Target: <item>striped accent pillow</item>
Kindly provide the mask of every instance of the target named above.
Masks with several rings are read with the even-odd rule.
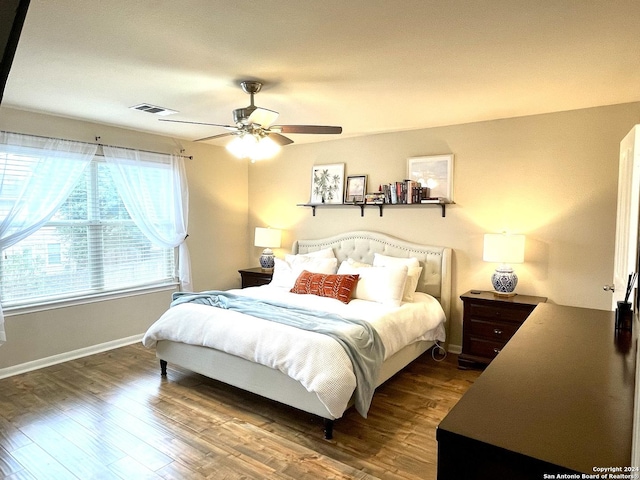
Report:
[[[346,304],[350,301],[352,293],[357,283],[359,276],[358,274],[343,274],[345,275],[313,273],[305,270],[304,269],[297,279],[293,287],[290,291],[297,294],[313,294],[319,296],[333,298],[338,300]]]

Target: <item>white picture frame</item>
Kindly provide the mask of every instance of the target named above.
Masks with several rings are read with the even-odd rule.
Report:
[[[407,165],[407,178],[416,181],[423,187],[429,187],[429,197],[433,198],[436,197],[447,203],[453,203],[453,172],[454,154],[443,154],[439,155],[412,157],[408,158]]]
[[[310,204],[343,204],[344,180],[344,175],[345,163],[337,163],[339,164],[315,165],[312,168],[311,189]]]

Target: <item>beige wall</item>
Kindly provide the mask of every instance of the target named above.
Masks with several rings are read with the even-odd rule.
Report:
[[[69,119],[42,115],[0,107],[0,130],[93,142],[98,135],[101,143],[168,153],[175,152],[179,145],[195,159],[185,161],[190,192],[189,237],[187,241],[192,258],[193,284],[196,290],[239,287],[240,281],[237,270],[250,264],[246,249],[247,239],[247,165],[229,157],[223,148],[209,145],[175,140],[170,138]],[[9,312],[5,319],[8,342],[0,348],[0,377],[3,372],[29,362],[44,364],[53,357],[72,355],[74,351],[85,351],[140,335],[167,309],[171,291],[165,291],[25,314],[16,315]]]
[[[518,266],[519,292],[547,296],[554,303],[608,309],[611,297],[600,288],[611,280],[612,272],[619,140],[640,120],[640,103],[636,103],[553,114],[379,135],[286,147],[278,158],[251,165],[230,158],[222,148],[204,144],[178,142],[194,159],[186,163],[190,191],[189,240],[195,290],[239,287],[238,268],[256,265],[260,250],[252,246],[253,227],[268,225],[285,229],[282,248],[275,253],[282,256],[295,238],[317,238],[358,228],[384,232],[418,242],[454,247],[454,306],[450,331],[450,344],[461,344],[461,304],[457,297],[469,288],[490,288],[489,278],[494,266],[482,262],[482,234],[506,230],[527,235],[526,263]],[[140,335],[166,308],[170,293],[163,292],[20,315],[9,315],[6,319],[8,342],[0,348],[0,375],[4,369]],[[347,174],[367,174],[371,186],[405,178],[407,157],[453,152],[455,156],[455,204],[447,209],[447,218],[441,218],[439,209],[387,209],[381,219],[373,208],[361,218],[357,209],[319,209],[315,218],[309,209],[295,206],[309,199],[311,165],[344,162]],[[68,119],[0,108],[0,130],[90,141],[99,135],[102,143],[172,153],[178,144],[174,139]]]
[[[318,238],[355,229],[379,231],[421,243],[451,246],[454,250],[453,284],[454,300],[449,343],[458,347],[461,343],[461,303],[458,296],[471,288],[491,289],[490,277],[495,266],[482,261],[483,233],[508,231],[527,235],[526,263],[515,267],[519,277],[518,292],[549,297],[549,302],[609,310],[611,296],[601,288],[611,281],[614,247],[619,142],[635,123],[640,123],[640,102],[567,112],[338,140],[329,142],[287,146],[277,159],[257,163],[249,167],[249,227],[270,226],[284,229],[283,248],[275,254],[282,255],[296,238]],[[309,200],[311,167],[316,164],[345,163],[345,174],[367,174],[371,192],[379,185],[405,178],[407,157],[451,153],[455,154],[454,183],[455,204],[447,209],[446,219],[441,217],[439,208],[417,209],[386,209],[381,219],[375,209],[367,209],[363,218],[357,209],[319,208],[314,218],[310,209],[296,206]],[[254,247],[248,246],[252,258],[260,253]]]

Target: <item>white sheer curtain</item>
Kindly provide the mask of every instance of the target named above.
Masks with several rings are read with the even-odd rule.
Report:
[[[178,274],[182,290],[191,290],[191,271],[189,254],[186,243],[188,216],[188,188],[183,158],[179,156],[151,153],[122,148],[103,146],[103,152],[117,189],[132,219],[149,240],[156,245],[165,248],[179,247]]]
[[[0,132],[0,251],[11,246],[35,232],[51,218],[70,193],[95,154],[97,146],[89,144],[58,139],[52,139],[5,132]],[[0,304],[0,346],[6,341],[2,309]]]

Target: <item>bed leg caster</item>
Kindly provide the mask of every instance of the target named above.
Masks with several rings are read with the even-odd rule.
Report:
[[[326,440],[330,440],[333,438],[333,434],[334,420],[326,419],[324,419],[324,439]]]
[[[167,376],[167,361],[161,360],[160,359],[161,376]]]

